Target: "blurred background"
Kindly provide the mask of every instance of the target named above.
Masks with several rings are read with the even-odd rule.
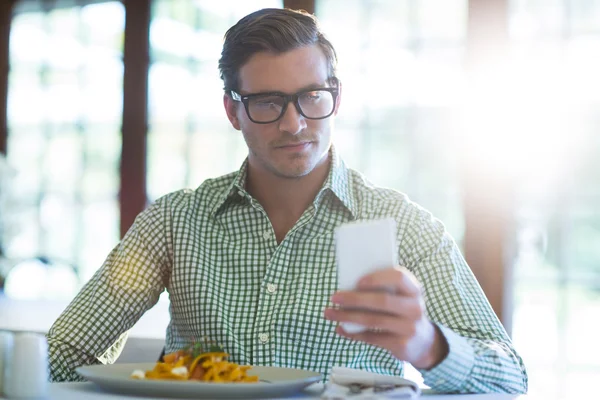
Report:
[[[402,191],[442,220],[461,248],[529,369],[531,399],[586,399],[600,373],[600,156],[600,0],[124,0],[3,0],[0,9],[0,285],[4,298],[32,301],[68,301],[100,266],[106,256],[142,209],[163,194],[186,187],[195,188],[205,179],[238,170],[247,152],[242,136],[230,127],[222,107],[222,85],[217,68],[224,32],[246,13],[265,7],[301,8],[316,14],[338,53],[344,97],[334,139],[347,164],[361,171],[375,183]]]

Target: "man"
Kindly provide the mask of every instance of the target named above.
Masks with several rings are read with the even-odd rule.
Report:
[[[234,361],[242,364],[282,366],[315,370],[327,375],[331,366],[340,365],[401,376],[404,361],[412,363],[422,373],[426,384],[441,392],[525,392],[528,384],[524,366],[455,244],[438,220],[397,192],[372,186],[359,174],[345,167],[331,143],[332,124],[341,104],[342,87],[336,76],[336,54],[311,15],[290,10],[265,9],[246,16],[227,32],[219,65],[225,88],[224,107],[231,125],[243,134],[249,149],[248,157],[238,172],[204,182],[196,191],[185,190],[165,196],[140,214],[125,237],[54,325],[48,335],[53,380],[78,380],[73,370],[78,365],[112,361],[119,352],[125,334],[166,288],[171,300],[171,321],[167,329],[166,352],[176,351],[198,338],[207,338],[223,346]],[[400,265],[365,276],[356,291],[338,292],[333,229],[347,221],[394,217],[398,226],[397,240]],[[369,330],[352,336],[336,325],[344,320],[369,326]],[[376,291],[382,286],[394,288],[393,292]],[[348,311],[357,305],[369,311]]]

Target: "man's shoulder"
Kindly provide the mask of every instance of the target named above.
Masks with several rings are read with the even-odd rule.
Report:
[[[223,195],[225,191],[228,191],[231,187],[233,182],[239,174],[239,171],[235,171],[215,178],[210,178],[206,180],[194,191],[195,193],[205,197],[218,197]]]
[[[431,212],[412,200],[408,195],[398,190],[391,188],[377,185],[368,180],[364,175],[355,170],[349,169],[348,174],[352,191],[356,204],[359,218],[394,217],[400,224],[412,224],[419,220],[428,220],[434,218]]]
[[[228,174],[213,178],[206,179],[202,184],[195,189],[186,188],[169,193],[163,196],[156,201],[156,205],[173,209],[193,208],[204,207],[209,207],[221,198],[225,192],[229,190],[238,172],[233,172]]]
[[[353,194],[360,204],[366,205],[379,206],[383,204],[393,207],[401,207],[414,206],[414,204],[406,194],[395,189],[377,185],[370,181],[361,173],[352,169],[348,169],[348,178],[350,182]]]
[[[431,242],[435,242],[446,233],[445,225],[428,210],[422,206],[410,199],[408,195],[397,190],[390,188],[375,185],[357,171],[350,171],[349,176],[351,180],[356,201],[359,219],[373,219],[389,217],[393,218],[398,226],[398,234],[405,241],[411,242],[426,235]]]

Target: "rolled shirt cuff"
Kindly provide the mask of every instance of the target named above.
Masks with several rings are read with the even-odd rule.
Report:
[[[474,366],[475,360],[475,354],[473,348],[466,338],[459,335],[449,328],[439,324],[436,324],[447,341],[449,348],[448,354],[443,361],[433,368],[428,370],[420,369],[419,370],[423,377],[424,383],[436,392],[447,393],[452,393],[461,392]]]

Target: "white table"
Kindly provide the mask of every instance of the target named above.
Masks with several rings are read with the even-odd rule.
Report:
[[[49,395],[46,400],[105,400],[128,399],[163,400],[165,398],[154,398],[146,397],[126,396],[104,392],[91,383],[51,383],[49,387]],[[520,395],[492,394],[487,394],[483,395],[424,395],[425,400],[513,400],[517,399],[521,400],[525,400],[528,396]],[[322,384],[317,384],[308,388],[303,392],[294,397],[287,399],[319,399],[319,395],[322,389]]]

